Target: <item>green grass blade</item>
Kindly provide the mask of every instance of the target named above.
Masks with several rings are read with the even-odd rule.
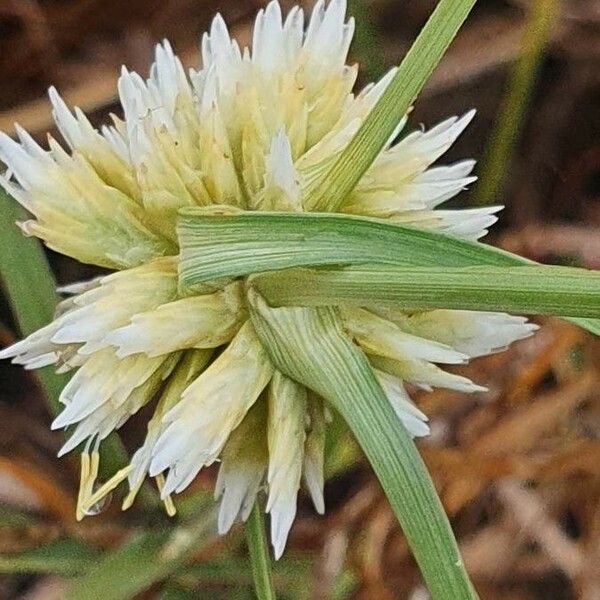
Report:
[[[348,12],[355,18],[355,31],[352,44],[352,56],[360,63],[361,75],[366,79],[372,81],[376,80],[385,72],[386,68],[385,60],[380,48],[381,44],[373,19],[374,13],[371,6],[366,4],[364,0],[348,0]]]
[[[348,145],[330,169],[312,186],[310,195],[307,199],[306,206],[313,210],[335,210],[353,189],[381,151],[403,117],[406,113],[440,60],[477,0],[440,0],[436,8],[401,63],[391,82]]]
[[[247,542],[257,600],[275,600],[276,597],[274,589],[273,578],[263,515],[257,499],[245,526]]]
[[[178,574],[188,578],[196,579],[204,585],[219,585],[252,587],[254,582],[252,574],[248,568],[247,560],[229,555],[222,555],[214,560],[186,565],[179,570]],[[304,558],[289,558],[285,555],[273,564],[273,577],[274,585],[285,597],[291,590],[302,589],[305,585],[307,579],[310,575],[313,565],[309,555]],[[307,598],[309,590],[305,588],[303,596]]]
[[[160,554],[169,539],[169,532],[164,531],[139,534],[115,550],[106,554],[87,572],[82,576],[74,581],[65,596],[65,600],[90,600],[94,598],[102,598],[106,600],[125,600],[133,597],[177,568],[173,560],[161,558]]]
[[[412,268],[383,265],[361,265],[336,269],[292,269],[253,276],[253,284],[272,306],[324,306],[340,304],[364,305],[373,304],[401,307],[408,310],[437,309],[435,308],[502,311],[518,313],[600,318],[600,272],[582,269],[548,266],[440,268]]]
[[[216,521],[214,511],[209,511],[192,527],[180,527],[168,530],[155,530],[137,535],[115,550],[106,554],[87,572],[72,583],[65,596],[65,600],[94,600],[98,598],[105,600],[128,600],[136,596],[155,583],[177,571],[191,552],[197,550],[205,543],[212,539]]]
[[[348,423],[374,469],[401,525],[434,600],[453,598],[464,600],[477,597],[471,585],[461,560],[456,542],[428,472],[412,440],[396,415],[378,383],[365,356],[344,334],[336,310],[329,308],[290,308],[270,309],[258,294],[250,292],[251,314],[255,328],[276,367],[288,376],[313,390],[332,404]]]
[[[45,325],[52,320],[58,299],[53,276],[39,241],[35,238],[25,237],[14,223],[27,217],[22,208],[0,188],[0,276],[4,293],[8,299],[20,333],[25,336]],[[58,397],[69,377],[55,374],[51,366],[35,372],[40,384],[48,400],[53,414],[57,413],[59,409]]]
[[[467,241],[440,233],[403,226],[376,219],[328,213],[283,213],[249,212],[232,215],[207,215],[202,209],[188,209],[182,213],[179,226],[181,284],[190,288],[208,281],[225,277],[247,275],[256,272],[302,266],[317,266],[374,263],[400,266],[464,267],[485,265],[510,266],[533,263],[524,259],[483,244]]]
[[[49,573],[67,576],[77,575],[88,569],[97,559],[98,553],[82,541],[69,539],[54,541],[44,546],[16,554],[5,554],[0,557],[0,573]]]
[[[482,243],[468,241],[441,233],[407,227],[376,219],[328,213],[246,213],[234,215],[207,216],[202,210],[191,209],[182,212],[179,227],[181,251],[180,280],[183,287],[192,288],[207,281],[293,267],[372,264],[411,267],[511,267],[536,264],[531,261]],[[572,318],[572,322],[600,335],[600,319]]]
[[[490,205],[498,202],[500,193],[507,174],[511,172],[511,162],[530,100],[541,60],[559,9],[560,0],[535,0],[530,4],[527,25],[523,35],[523,44],[521,55],[514,68],[489,145],[486,150],[480,169],[479,179],[474,192],[475,203],[481,205]]]
[[[18,204],[0,188],[0,275],[3,291],[9,302],[20,334],[25,336],[46,325],[53,319],[55,308],[58,301],[54,277],[40,243],[36,238],[24,236],[15,223],[26,218],[26,214]],[[51,413],[55,416],[62,408],[58,398],[69,376],[56,374],[51,366],[35,371],[38,381],[46,397]],[[112,435],[102,443],[100,476],[107,478],[127,462],[127,455],[117,435]],[[146,485],[141,491],[140,500],[147,505],[156,504]]]

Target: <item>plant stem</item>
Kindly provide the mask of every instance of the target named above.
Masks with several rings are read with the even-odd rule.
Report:
[[[558,11],[559,0],[536,0],[532,5],[523,37],[523,46],[521,54],[513,70],[490,142],[483,160],[478,183],[474,193],[475,205],[489,205],[497,202],[505,180],[523,122],[525,113],[530,101],[539,66],[551,33],[553,24]]]
[[[262,511],[257,499],[246,524],[246,536],[255,587],[256,596],[258,600],[275,600],[275,594],[272,575],[271,564],[265,530],[264,520]]]

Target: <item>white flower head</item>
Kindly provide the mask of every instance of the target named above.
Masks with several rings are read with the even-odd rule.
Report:
[[[147,474],[156,478],[169,513],[174,511],[171,495],[183,491],[203,467],[221,461],[215,496],[220,499],[219,531],[226,532],[237,518],[246,519],[261,487],[266,488],[275,555],[281,555],[295,515],[297,491],[305,484],[319,513],[323,511],[323,454],[327,420],[323,399],[276,370],[249,320],[243,280],[218,281],[193,294],[177,287],[177,210],[189,206],[218,207],[222,210],[310,211],[314,182],[346,146],[392,78],[394,71],[354,96],[357,67],[345,65],[355,23],[346,18],[346,0],[318,1],[308,18],[296,7],[284,17],[276,0],[257,14],[251,49],[241,49],[230,37],[224,20],[218,15],[202,39],[203,68],[187,74],[167,41],[159,45],[147,80],[124,68],[118,84],[123,115],[97,131],[79,109],[71,110],[52,87],[50,94],[54,117],[67,149],[51,138],[45,150],[19,127],[17,141],[0,134],[0,158],[9,168],[0,180],[5,189],[33,215],[20,226],[26,234],[40,237],[48,247],[81,261],[112,269],[116,273],[64,290],[72,295],[60,304],[55,321],[0,353],[29,369],[55,364],[60,371],[76,371],[59,398],[64,408],[52,426],[73,429],[60,454],[82,445],[82,478],[77,517],[81,518],[114,487],[126,479],[130,489],[123,506],[129,507]],[[523,318],[504,314],[449,310],[410,313],[374,306],[341,309],[346,331],[365,352],[399,419],[413,436],[428,435],[427,417],[413,404],[404,387],[405,381],[425,389],[439,386],[473,393],[484,388],[442,369],[503,348],[536,329]],[[473,118],[473,111],[389,142],[340,208],[341,212],[380,218],[477,240],[496,219],[497,207],[466,210],[437,209],[473,181],[473,160],[433,167]],[[152,400],[158,401],[145,440],[128,466],[95,490],[99,443]]]

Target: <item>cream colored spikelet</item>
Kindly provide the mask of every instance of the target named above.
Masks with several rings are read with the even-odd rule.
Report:
[[[94,505],[124,480],[130,487],[123,506],[129,507],[146,476],[155,477],[169,513],[175,512],[171,495],[182,492],[205,466],[221,462],[215,494],[220,501],[219,530],[224,534],[238,518],[246,519],[261,487],[267,492],[274,552],[281,556],[295,515],[298,489],[307,487],[318,511],[323,512],[323,457],[327,418],[323,399],[275,370],[248,317],[245,281],[215,281],[193,294],[177,285],[177,210],[194,205],[228,211],[310,211],[317,176],[330,166],[351,139],[392,78],[393,72],[354,95],[358,67],[345,65],[355,23],[346,19],[346,0],[318,1],[308,18],[297,6],[284,17],[276,0],[257,14],[250,51],[230,38],[225,22],[218,15],[202,39],[202,68],[187,74],[167,41],[158,46],[148,79],[124,68],[117,84],[123,115],[97,131],[79,109],[71,110],[53,88],[50,92],[54,118],[66,145],[49,138],[47,150],[38,145],[23,129],[17,128],[18,141],[0,135],[0,158],[7,166],[1,184],[32,216],[20,225],[25,234],[39,237],[49,248],[78,260],[110,269],[115,273],[67,289],[54,321],[0,354],[30,369],[51,365],[74,374],[59,397],[64,408],[52,426],[71,431],[61,454],[82,446],[82,472],[77,518],[94,512]],[[472,393],[485,389],[441,368],[501,349],[535,331],[525,318],[496,313],[438,310],[413,313],[372,306],[340,309],[347,333],[366,354],[399,419],[413,436],[428,435],[427,417],[410,401],[405,382],[426,389],[440,386]],[[474,240],[486,234],[499,207],[463,210],[437,208],[474,181],[472,160],[433,167],[472,120],[474,111],[448,119],[430,129],[403,134],[406,119],[339,210],[440,231]],[[127,466],[99,488],[96,483],[99,444],[132,415],[155,399],[157,403],[144,441]]]

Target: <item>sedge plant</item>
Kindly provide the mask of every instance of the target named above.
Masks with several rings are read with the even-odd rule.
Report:
[[[186,73],[168,42],[158,45],[148,79],[123,68],[118,87],[123,114],[98,131],[80,110],[69,108],[55,89],[50,90],[53,114],[64,144],[50,137],[46,149],[17,127],[18,141],[0,137],[0,157],[8,167],[1,184],[33,217],[19,224],[25,234],[40,238],[49,248],[114,273],[65,287],[54,320],[0,354],[30,369],[53,365],[60,373],[73,373],[58,398],[64,407],[52,425],[71,432],[60,454],[81,450],[81,480],[76,517],[90,515],[99,501],[121,483],[127,487],[123,508],[130,507],[146,477],[154,478],[169,515],[177,511],[174,496],[185,490],[204,467],[219,462],[215,494],[220,503],[217,528],[225,534],[236,520],[249,521],[247,530],[258,598],[274,598],[260,497],[264,490],[274,557],[281,557],[295,516],[297,493],[304,484],[318,512],[324,512],[323,473],[325,438],[332,409],[345,419],[372,465],[400,522],[433,598],[476,598],[446,516],[413,439],[429,434],[427,416],[412,402],[406,384],[428,390],[439,387],[475,394],[485,386],[444,369],[501,349],[534,333],[538,326],[515,314],[560,314],[598,333],[600,277],[588,270],[542,267],[478,242],[496,220],[497,206],[460,210],[439,207],[475,180],[472,159],[434,166],[475,116],[469,109],[428,129],[405,133],[410,106],[476,0],[442,0],[401,65],[355,94],[358,67],[345,64],[355,25],[346,15],[345,0],[318,1],[308,17],[298,6],[285,15],[275,0],[257,14],[250,51],[232,40],[220,15],[202,39],[202,68]],[[145,439],[128,464],[97,486],[101,443],[134,413],[156,400]]]

